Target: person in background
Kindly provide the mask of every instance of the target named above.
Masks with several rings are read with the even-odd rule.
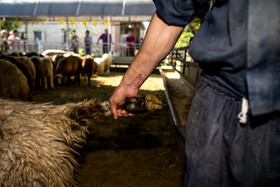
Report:
[[[6,52],[8,52],[9,48],[7,41],[7,31],[6,30],[2,30],[1,33],[1,37],[2,41],[1,46],[1,51]]]
[[[85,46],[86,54],[91,55],[91,48],[93,39],[91,35],[90,34],[89,30],[88,29],[85,33],[84,42]]]
[[[100,35],[100,36],[97,41],[97,44],[99,44],[99,42],[101,39],[103,44],[102,45],[103,54],[105,53],[109,53],[111,48],[112,38],[111,39],[111,34],[108,35],[108,30],[106,27],[104,30],[104,33]]]
[[[27,49],[27,42],[26,37],[25,37],[23,32],[22,31],[20,38],[22,43],[23,49],[23,51],[26,51]]]
[[[11,52],[15,52],[19,51],[20,39],[18,36],[18,31],[16,30],[12,30],[14,31],[10,32],[10,36],[8,38],[8,43],[10,51]]]
[[[22,34],[21,32],[21,37],[20,38],[21,40],[25,40],[26,39],[23,32]]]
[[[195,187],[225,187],[240,186],[253,187],[280,186],[280,81],[280,0],[257,0],[253,1],[241,0],[217,0],[209,10],[203,22],[192,41],[189,53],[200,66],[202,71],[193,100],[186,127],[185,143],[186,165],[184,180],[184,186]],[[196,16],[197,8],[206,4],[210,0],[154,0],[157,10],[153,16],[143,43],[139,51],[109,100],[112,114],[116,120],[119,116],[130,116],[125,110],[117,109],[117,105],[124,101],[128,97],[137,97],[141,86],[156,67],[171,51],[186,25],[190,23]]]
[[[73,51],[73,52],[78,54],[79,42],[78,38],[75,34],[75,36],[73,36],[71,43],[71,47]]]
[[[134,36],[133,37],[132,32],[128,32],[128,36],[127,36],[125,41],[126,43],[126,56],[134,56],[135,48],[135,44],[136,40]]]

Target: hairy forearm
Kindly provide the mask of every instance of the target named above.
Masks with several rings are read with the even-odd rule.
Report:
[[[174,26],[168,25],[165,23],[155,14],[152,19],[147,32],[144,40],[140,49],[138,53],[134,59],[130,67],[124,76],[123,81],[122,79],[122,84],[126,84],[126,86],[134,87],[139,89],[151,73],[157,66],[170,52],[174,46],[183,29],[183,27]]]

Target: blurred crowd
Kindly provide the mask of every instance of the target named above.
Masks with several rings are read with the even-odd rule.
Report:
[[[20,47],[22,47],[25,41],[24,41],[25,39],[23,33],[22,33],[21,37],[18,36],[18,32],[17,30],[13,30],[8,33],[6,30],[1,30],[0,45],[0,50],[4,52],[15,52],[20,51]]]

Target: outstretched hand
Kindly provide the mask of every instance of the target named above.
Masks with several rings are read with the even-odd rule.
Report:
[[[129,116],[133,116],[133,114],[132,113],[128,113],[126,110],[120,109],[117,106],[123,102],[126,98],[133,97],[138,97],[139,90],[137,89],[130,88],[125,86],[122,85],[124,84],[120,84],[114,91],[112,95],[109,100],[110,102],[110,109],[115,119],[118,119],[119,115],[120,117],[122,116],[126,117]]]

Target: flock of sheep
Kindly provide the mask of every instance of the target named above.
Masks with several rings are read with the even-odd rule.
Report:
[[[5,98],[20,99],[25,100],[31,97],[32,93],[35,88],[43,88],[45,89],[54,88],[54,83],[59,84],[71,84],[71,77],[74,76],[75,84],[79,85],[81,75],[88,78],[89,87],[91,83],[90,78],[94,73],[103,74],[110,71],[110,67],[112,63],[112,59],[109,54],[105,54],[100,58],[94,58],[91,56],[84,56],[82,57],[76,54],[67,52],[60,50],[47,50],[40,54],[33,52],[28,52],[24,54],[16,53],[6,54],[0,53],[0,96]]]
[[[33,91],[36,87],[46,89],[53,88],[55,80],[65,79],[69,83],[71,76],[75,76],[75,83],[79,85],[80,79],[80,73],[88,77],[89,85],[91,75],[97,70],[98,74],[103,74],[105,70],[109,71],[112,61],[109,55],[105,54],[102,58],[93,58],[89,56],[82,57],[62,51],[56,51],[48,50],[41,54],[33,53],[27,53],[21,56],[17,54],[0,54],[0,165],[0,186],[78,186],[74,179],[74,169],[78,164],[75,158],[76,148],[81,146],[85,141],[88,127],[94,120],[103,116],[107,116],[111,115],[109,102],[102,102],[97,99],[86,101],[79,103],[69,103],[62,105],[53,105],[49,103],[39,103],[20,101],[17,99],[25,99],[31,96]],[[162,104],[160,100],[152,95],[147,95],[143,97],[128,99],[117,107],[131,112],[135,112],[148,111],[162,109]]]
[[[108,102],[102,102],[97,99],[83,102],[77,104],[69,103],[63,105],[41,104],[23,101],[31,97],[32,93],[35,88],[43,88],[45,89],[54,88],[54,82],[62,80],[70,83],[71,76],[75,76],[75,83],[79,84],[81,74],[88,77],[88,83],[90,86],[90,76],[97,71],[100,75],[109,70],[112,61],[107,53],[101,58],[94,58],[90,56],[81,57],[73,54],[55,50],[48,50],[41,54],[34,52],[23,54],[14,53],[10,54],[2,54],[0,51],[0,186],[76,186],[74,179],[74,169],[77,165],[74,155],[75,149],[80,146],[85,140],[88,126],[91,121],[102,116],[107,116],[111,114],[109,108]]]

